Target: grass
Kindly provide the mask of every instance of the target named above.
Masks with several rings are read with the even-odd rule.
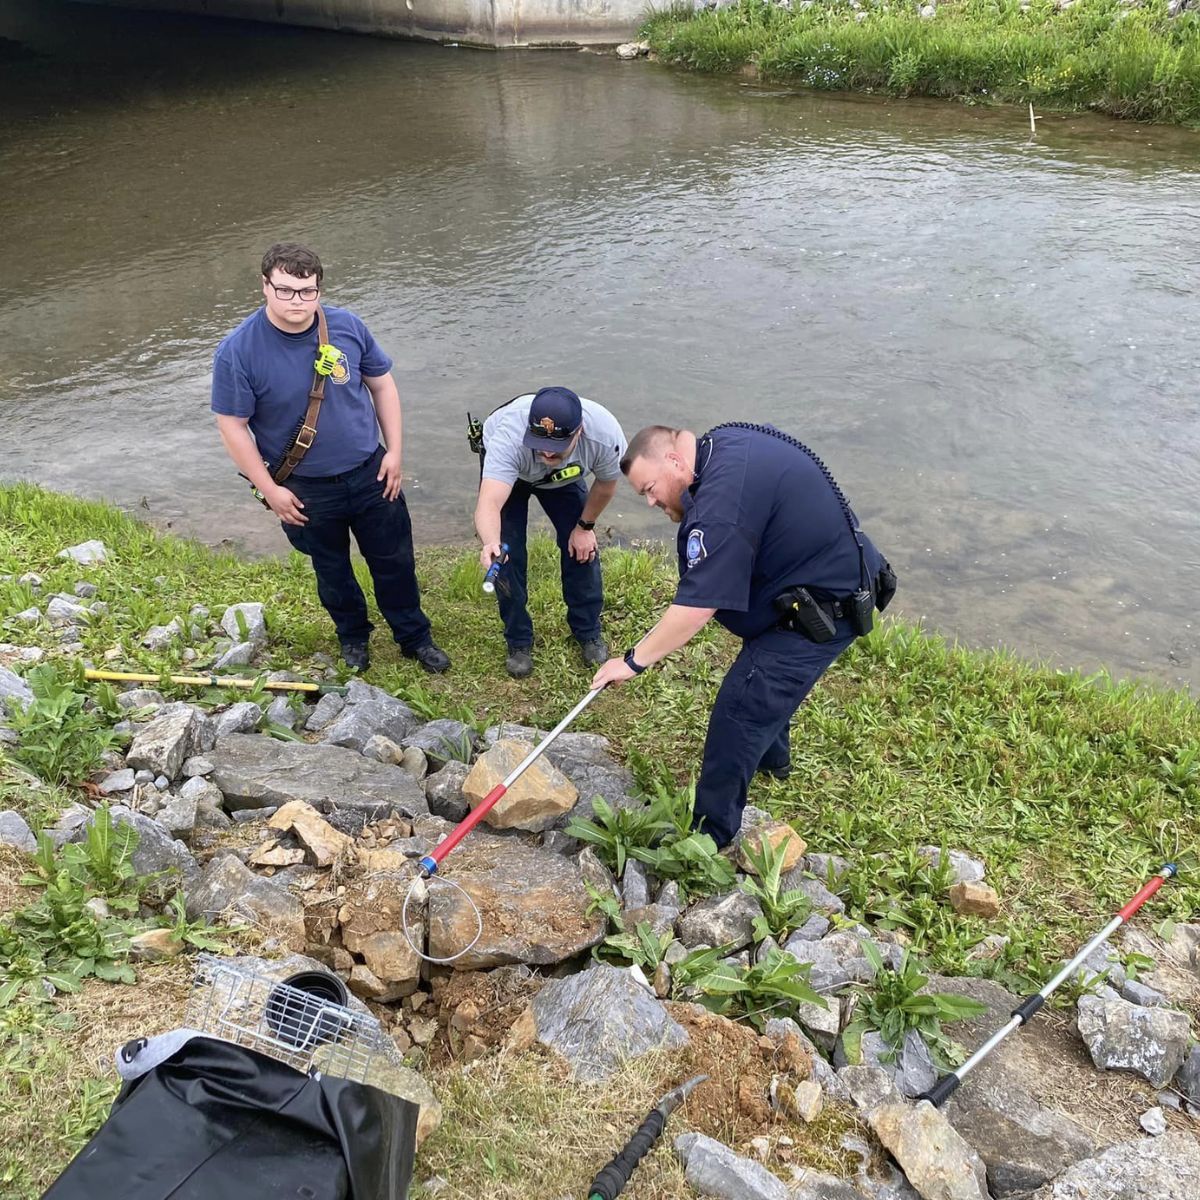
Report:
[[[1188,694],[1048,669],[999,652],[958,647],[902,621],[890,621],[848,650],[816,689],[794,722],[792,777],[754,784],[750,801],[792,821],[814,851],[844,854],[856,865],[840,885],[851,911],[904,928],[935,970],[988,970],[1005,980],[1044,979],[1054,962],[1105,920],[1162,861],[1200,843],[1200,708]],[[196,640],[196,662],[183,661],[184,642],[156,654],[139,646],[145,630],[202,603],[218,619],[227,603],[262,600],[270,632],[269,667],[318,676],[313,654],[336,655],[336,641],[303,558],[249,561],[161,534],[107,506],[17,485],[0,487],[0,577],[0,640],[62,653],[55,629],[14,621],[15,614],[86,578],[109,607],[80,630],[86,658],[155,673],[206,666],[217,653],[212,640]],[[448,675],[430,678],[377,631],[368,681],[412,699],[429,715],[456,715],[478,726],[509,719],[550,727],[581,697],[589,679],[565,625],[555,548],[547,539],[531,544],[531,607],[539,637],[533,677],[510,680],[503,671],[504,646],[494,602],[479,592],[474,548],[420,549],[417,566],[435,635],[455,660]],[[582,1185],[640,1118],[641,1092],[619,1114],[550,1079],[521,1075],[533,1066],[491,1064],[455,1081],[437,1079],[449,1120],[418,1162],[418,1179],[440,1172],[452,1180],[452,1195],[516,1196],[543,1139],[564,1138],[558,1192]],[[26,1036],[0,1023],[0,1083],[1,1193],[33,1197],[102,1117],[110,1093],[102,1090],[98,1055],[83,1062],[79,1030]],[[668,662],[592,705],[579,721],[664,783],[685,787],[700,761],[708,710],[737,644],[714,625]],[[605,633],[616,648],[634,643],[673,595],[675,577],[666,557],[607,547]],[[942,902],[928,864],[914,850],[925,843],[961,848],[983,858],[1004,905],[996,921],[958,917]],[[15,766],[0,759],[0,805],[19,808],[38,827],[71,795],[70,787],[34,788]],[[1137,919],[1145,926],[1169,917],[1188,921],[1200,906],[1195,878],[1169,883]],[[668,1151],[660,1150],[634,1196],[686,1196]],[[86,569],[56,557],[58,550],[93,537],[105,541],[109,561]],[[120,993],[115,1009],[143,990],[88,982],[82,995],[64,998],[57,1011],[90,1014],[80,1001]],[[1008,950],[986,968],[970,962],[970,949],[989,932],[1009,935]],[[581,1111],[589,1114],[571,1134],[539,1124]],[[120,1042],[123,1024],[95,1032],[105,1056]],[[0,913],[28,902],[6,888],[0,860]],[[44,576],[38,593],[16,578],[29,570]],[[162,1004],[157,1016],[172,1024],[179,1009]],[[56,1010],[38,1005],[38,1023]]]
[[[806,7],[794,0],[790,11],[763,0],[745,0],[713,13],[674,8],[651,16],[643,32],[661,61],[704,71],[729,74],[752,68],[761,78],[820,90],[876,92],[896,96],[933,96],[975,103],[1031,104],[1043,110],[1089,110],[1140,121],[1200,126],[1200,11],[1194,7],[1170,18],[1166,0],[1146,0],[1134,7],[1119,0],[1078,0],[1062,11],[1050,0],[941,0],[934,17],[922,18],[917,0],[818,0]]]

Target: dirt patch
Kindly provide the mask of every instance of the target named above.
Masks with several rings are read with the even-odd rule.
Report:
[[[470,1051],[498,1046],[506,1040],[514,1023],[544,983],[544,978],[526,968],[513,966],[488,972],[458,972],[432,979],[431,988],[442,1037],[431,1047],[430,1060],[435,1065],[442,1065],[462,1056],[468,1035],[476,1040]]]
[[[9,914],[23,907],[36,899],[37,891],[20,886],[19,881],[30,869],[28,856],[12,847],[0,845],[0,914]]]

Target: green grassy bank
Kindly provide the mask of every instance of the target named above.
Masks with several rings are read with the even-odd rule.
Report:
[[[820,90],[876,92],[896,96],[919,95],[957,99],[969,103],[1012,103],[1050,110],[1092,110],[1120,118],[1200,126],[1200,5],[1168,16],[1168,1],[1077,0],[1061,10],[1050,0],[942,0],[933,16],[922,17],[918,0],[817,0],[806,7],[793,0],[790,11],[763,0],[742,0],[738,5],[715,12],[666,11],[649,19],[643,34],[662,61],[704,71],[732,74],[752,67],[764,79]]]
[[[1054,671],[1000,653],[956,648],[901,621],[890,621],[854,646],[827,675],[794,722],[792,779],[756,783],[750,800],[793,822],[813,850],[844,854],[855,864],[838,886],[851,916],[902,930],[930,965],[951,973],[985,973],[1017,988],[1045,977],[1058,958],[1107,917],[1163,861],[1200,844],[1200,706],[1185,694]],[[21,486],[0,486],[0,578],[0,642],[42,647],[51,663],[66,659],[54,627],[17,620],[15,615],[86,579],[108,607],[81,628],[82,655],[99,665],[158,673],[206,668],[216,646],[195,640],[196,661],[185,660],[183,641],[158,654],[140,647],[143,633],[202,604],[215,616],[235,601],[263,601],[270,635],[269,666],[316,677],[337,646],[305,559],[247,560],[164,535],[108,507]],[[138,969],[137,989],[89,978],[82,993],[47,1004],[0,1004],[0,1192],[23,1198],[38,1195],[101,1121],[114,1090],[107,1055],[128,1037],[178,1023],[188,969],[177,961]],[[482,726],[506,719],[551,725],[584,693],[588,678],[565,626],[554,547],[543,538],[531,548],[531,603],[539,639],[534,677],[514,682],[503,673],[503,642],[493,601],[483,595],[473,548],[422,549],[417,563],[436,638],[455,659],[449,675],[429,678],[376,631],[369,681],[394,692],[430,716],[453,715]],[[502,1177],[529,1180],[552,1133],[582,1176],[612,1141],[612,1112],[596,1099],[583,1128],[574,1116],[548,1132],[551,1113],[579,1114],[579,1097],[538,1066],[488,1059],[485,1071],[435,1077],[451,1116],[420,1157],[419,1171],[444,1173],[464,1195],[560,1194],[569,1182],[556,1176],[539,1193],[499,1184]],[[664,665],[589,707],[578,727],[606,734],[645,782],[686,782],[699,763],[709,705],[737,644],[714,626]],[[605,550],[607,636],[616,648],[634,643],[674,593],[670,564],[651,553],[610,548]],[[930,885],[930,871],[914,850],[933,842],[983,856],[1004,910],[993,922],[955,915]],[[18,808],[36,828],[74,797],[74,784],[31,789],[11,751],[0,755],[0,808]],[[1146,925],[1193,918],[1200,905],[1195,877],[1168,885],[1137,920]],[[0,855],[0,924],[38,895],[17,883],[28,866],[4,851]],[[689,1194],[667,1149],[651,1161],[657,1197]],[[59,549],[94,538],[106,543],[108,561],[86,568],[56,557]],[[650,1077],[627,1079],[621,1115],[642,1113],[654,1094]],[[975,959],[971,949],[992,932],[1011,939],[998,958]],[[506,1096],[504,1140],[495,1132],[495,1099]],[[230,690],[202,695],[178,692],[207,702],[245,697]],[[43,577],[39,591],[18,579],[30,570]]]

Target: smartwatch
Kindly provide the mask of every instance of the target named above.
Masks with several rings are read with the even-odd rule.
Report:
[[[590,532],[594,530],[596,522],[590,522],[586,521],[581,517],[577,522],[577,526],[582,530]]]
[[[624,657],[623,661],[636,675],[644,672],[648,666],[638,664],[634,657],[634,652],[635,648],[630,648]]]

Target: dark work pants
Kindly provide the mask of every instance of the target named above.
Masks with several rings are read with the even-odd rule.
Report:
[[[402,494],[390,502],[383,498],[384,483],[376,478],[384,451],[380,448],[365,464],[341,475],[321,478],[290,478],[283,484],[302,501],[308,521],[304,526],[282,525],[291,546],[312,559],[320,600],[332,619],[340,642],[366,642],[373,628],[369,620],[365,598],[352,570],[349,538],[352,532],[373,579],[376,603],[402,649],[415,650],[431,641],[429,620],[422,611],[416,576],[410,517]]]
[[[839,619],[835,639],[818,645],[799,634],[772,629],[743,643],[742,650],[724,678],[710,716],[700,777],[697,784],[694,825],[714,838],[719,847],[728,844],[739,831],[750,782],[758,769],[780,768],[790,762],[790,720],[817,680],[854,638],[848,621]]]
[[[560,554],[562,594],[567,607],[567,622],[575,637],[582,642],[598,639],[601,634],[600,620],[603,598],[601,570],[598,555],[589,563],[581,563],[570,557],[567,542],[583,511],[588,491],[581,481],[550,489],[537,489],[518,479],[501,511],[501,540],[509,546],[509,559],[501,575],[511,594],[505,595],[502,586],[496,591],[507,645],[511,649],[528,649],[533,643],[533,625],[527,609],[527,531],[529,498],[534,495],[554,527]]]

